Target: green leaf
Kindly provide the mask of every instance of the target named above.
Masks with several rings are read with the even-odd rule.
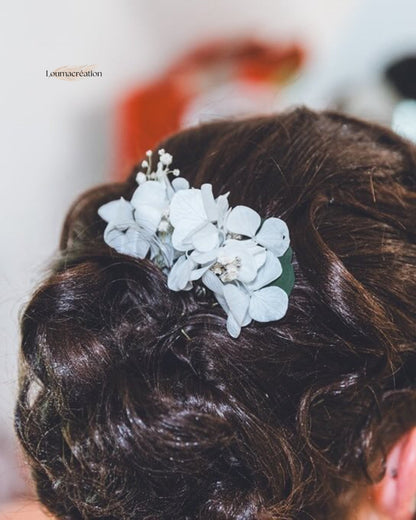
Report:
[[[280,277],[270,284],[272,286],[276,286],[282,288],[289,296],[294,286],[295,278],[294,271],[292,263],[293,252],[290,246],[285,253],[279,259],[281,263],[282,267],[282,273]]]

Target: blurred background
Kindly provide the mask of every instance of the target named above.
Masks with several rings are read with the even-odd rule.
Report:
[[[70,2],[14,0],[3,4],[0,16],[1,95],[0,100],[1,179],[0,232],[0,509],[0,518],[36,518],[36,511],[21,503],[31,496],[30,480],[13,434],[13,410],[17,387],[18,317],[32,290],[43,277],[45,266],[56,250],[63,218],[71,202],[85,189],[111,179],[123,179],[147,150],[167,134],[202,121],[277,111],[302,103],[314,108],[335,108],[392,126],[408,138],[416,140],[416,3],[412,0],[255,0],[211,0],[207,2],[187,0],[76,0]],[[50,76],[53,70],[80,70],[94,70],[93,76],[70,80]]]

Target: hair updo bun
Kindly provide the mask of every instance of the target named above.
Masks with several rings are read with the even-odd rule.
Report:
[[[175,158],[175,165],[194,187],[210,181],[216,195],[230,191],[230,205],[246,204],[265,217],[283,217],[290,229],[296,279],[286,316],[278,322],[250,324],[236,340],[227,335],[225,313],[209,294],[169,291],[164,273],[148,259],[140,260],[118,254],[103,242],[104,223],[96,213],[101,205],[120,196],[129,199],[135,188],[135,171],[125,183],[100,186],[82,196],[70,210],[63,230],[60,252],[46,281],[38,288],[23,315],[20,388],[15,417],[16,429],[30,464],[40,500],[56,517],[66,520],[288,520],[345,518],[343,498],[355,490],[355,484],[379,480],[383,467],[375,463],[404,430],[416,422],[416,182],[416,149],[387,129],[337,114],[299,109],[281,115],[203,125],[172,136],[161,145]]]

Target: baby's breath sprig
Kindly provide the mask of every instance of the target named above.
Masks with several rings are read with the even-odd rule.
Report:
[[[176,168],[174,169],[169,169],[169,167],[172,163],[173,159],[172,155],[168,153],[163,149],[158,150],[159,159],[155,170],[153,170],[152,165],[153,153],[151,149],[146,152],[147,159],[143,160],[140,167],[147,169],[145,172],[139,171],[136,177],[136,180],[139,185],[149,180],[158,180],[160,181],[162,177],[167,175],[171,173],[176,177],[180,176],[180,170]]]

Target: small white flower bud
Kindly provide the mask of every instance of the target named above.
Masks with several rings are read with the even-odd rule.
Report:
[[[143,168],[147,168],[149,165],[148,161],[147,160],[143,160],[141,164],[141,165]]]
[[[139,172],[136,177],[136,182],[140,185],[147,181],[147,177],[146,177],[145,173],[141,172]]]
[[[163,165],[168,166],[172,163],[173,158],[171,154],[167,153],[165,153],[160,156],[160,161]]]

